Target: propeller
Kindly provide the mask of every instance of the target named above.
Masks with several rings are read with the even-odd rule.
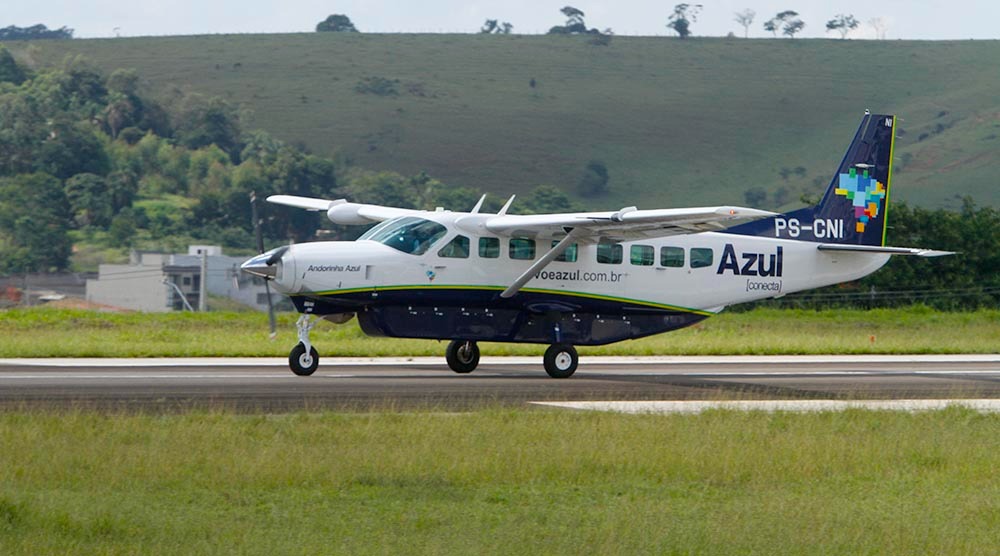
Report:
[[[251,191],[250,198],[253,224],[258,254],[264,254],[264,245],[261,226],[262,222],[258,217],[257,200],[255,191]],[[268,308],[270,339],[276,338],[276,318],[269,285],[269,280],[265,278],[264,282]],[[268,266],[272,265],[280,259],[287,247],[286,247],[275,252],[267,261]]]

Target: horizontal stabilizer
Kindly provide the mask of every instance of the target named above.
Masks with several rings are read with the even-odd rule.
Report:
[[[936,257],[956,254],[954,252],[917,248],[910,248],[879,246],[840,244],[820,244],[816,247],[821,251],[841,251],[871,253],[877,253],[897,255],[912,255],[924,257]]]

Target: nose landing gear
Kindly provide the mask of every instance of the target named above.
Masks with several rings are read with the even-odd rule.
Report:
[[[312,346],[309,337],[309,333],[315,325],[315,321],[312,315],[306,314],[302,314],[296,322],[299,342],[291,351],[289,357],[289,366],[293,373],[299,376],[308,376],[314,373],[318,366],[319,362],[319,358],[317,350]]]

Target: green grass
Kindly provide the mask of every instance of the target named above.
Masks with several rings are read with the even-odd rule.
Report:
[[[940,353],[997,353],[1000,348],[1000,310],[987,310],[965,313],[937,312],[921,306],[902,309],[822,311],[759,309],[743,313],[724,313],[692,327],[640,340],[580,349],[582,355],[701,355],[734,354]],[[180,356],[285,356],[296,341],[293,314],[279,314],[278,337],[273,341],[268,341],[266,314],[237,312],[142,314],[121,314],[41,308],[0,311],[0,357],[157,357]],[[311,338],[322,356],[400,356],[443,355],[445,344],[436,341],[365,337],[354,321],[342,326],[320,321]],[[482,343],[483,355],[541,355],[546,346]]]
[[[174,101],[187,91],[222,96],[247,108],[254,115],[246,127],[263,128],[288,141],[303,141],[312,151],[372,169],[391,169],[411,175],[423,170],[451,185],[470,186],[499,195],[523,192],[543,183],[573,191],[589,160],[604,161],[611,177],[609,196],[585,201],[593,208],[685,206],[744,203],[743,192],[758,185],[771,193],[763,208],[773,208],[777,191],[786,187],[785,199],[794,203],[802,192],[817,193],[827,184],[865,109],[901,115],[892,197],[932,207],[957,207],[956,195],[972,195],[980,204],[1000,206],[1000,190],[994,170],[1000,157],[999,74],[1000,41],[865,41],[696,38],[684,41],[666,38],[615,37],[609,47],[589,45],[585,37],[304,33],[280,35],[236,35],[17,42],[7,44],[19,61],[36,65],[60,64],[67,55],[82,54],[107,71],[122,67],[136,68],[150,89]],[[372,76],[398,81],[396,95],[358,93],[357,84]],[[799,167],[805,172],[782,180],[779,170]]]
[[[643,554],[994,554],[1000,543],[1000,416],[951,410],[913,414],[860,411],[800,415],[715,411],[693,416],[661,416],[492,409],[475,413],[238,415],[225,413],[166,415],[0,412],[0,554]]]

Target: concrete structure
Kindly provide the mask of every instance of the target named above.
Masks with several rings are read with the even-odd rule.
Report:
[[[129,264],[100,264],[97,279],[87,280],[86,289],[87,301],[147,312],[163,312],[186,309],[188,304],[192,307],[198,306],[201,277],[201,252],[207,253],[207,290],[210,295],[226,297],[260,310],[268,309],[263,280],[243,275],[238,267],[247,257],[223,256],[221,246],[194,245],[189,247],[188,254],[165,254],[133,251]],[[280,299],[280,294],[271,294],[276,304]]]

